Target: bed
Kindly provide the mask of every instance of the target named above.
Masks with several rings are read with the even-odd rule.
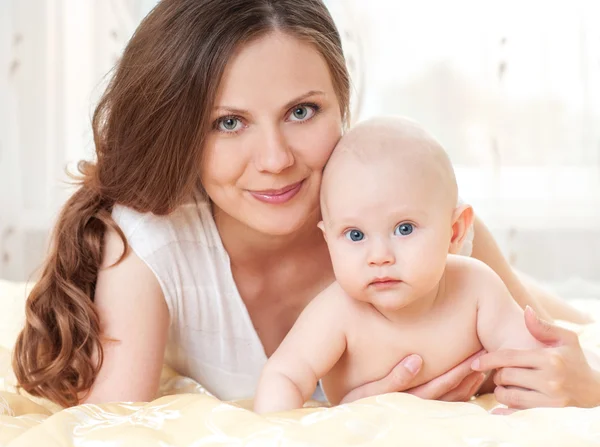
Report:
[[[458,446],[481,447],[542,446],[600,446],[600,407],[592,409],[567,408],[557,409],[534,409],[503,416],[491,415],[489,411],[498,405],[492,395],[484,395],[471,402],[451,403],[423,400],[407,394],[397,393],[378,396],[333,408],[328,408],[311,401],[304,409],[261,416],[250,411],[251,401],[223,402],[212,396],[199,384],[188,378],[180,376],[166,365],[162,369],[160,395],[150,403],[121,402],[99,405],[85,405],[64,409],[44,400],[15,393],[14,380],[10,366],[10,348],[23,319],[23,304],[27,291],[26,285],[0,280],[0,447],[67,446],[89,447],[106,446],[196,446],[387,446]],[[579,332],[582,344],[600,352],[600,323],[579,327],[570,326]],[[599,301],[586,300],[577,304],[600,317]]]

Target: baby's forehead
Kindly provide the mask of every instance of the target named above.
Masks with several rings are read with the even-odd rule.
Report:
[[[389,163],[363,164],[355,161],[351,162],[340,163],[338,170],[323,187],[322,194],[322,204],[331,218],[337,218],[349,211],[353,214],[368,213],[379,213],[383,211],[389,211],[399,215],[399,209],[412,213],[424,210],[444,208],[455,205],[454,199],[450,200],[451,190],[445,184],[420,173],[415,169],[396,167]]]
[[[344,191],[338,190],[327,197],[323,211],[323,219],[334,227],[341,226],[356,225],[365,228],[371,224],[388,226],[408,219],[421,225],[438,219],[446,212],[450,214],[454,208],[438,194],[430,194],[427,190],[422,194],[399,190],[397,194],[393,191],[384,192],[380,195],[369,196],[369,192],[362,194],[359,189],[354,188]],[[359,194],[353,194],[358,190]]]
[[[344,160],[340,160],[326,182],[322,185],[322,196],[325,202],[333,209],[337,209],[341,206],[364,207],[371,207],[376,204],[389,207],[398,202],[405,204],[413,198],[417,198],[422,201],[429,201],[430,196],[437,196],[436,189],[429,178],[412,169],[384,160],[378,160],[364,163],[357,157],[349,157]]]

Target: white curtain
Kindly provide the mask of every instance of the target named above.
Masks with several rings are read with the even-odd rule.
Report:
[[[357,120],[379,114],[401,114],[414,118],[431,130],[447,149],[455,165],[462,197],[471,203],[497,237],[502,249],[515,266],[573,295],[598,293],[591,283],[600,283],[600,26],[600,1],[506,1],[456,0],[451,2],[392,0],[328,0],[330,7],[350,45],[346,46],[359,88]]]
[[[596,23],[600,13],[600,2],[594,0],[524,1],[456,0],[451,2],[394,0],[325,0],[340,28],[354,84],[353,98],[354,118],[358,120],[380,113],[409,115],[430,129],[447,148],[455,164],[463,198],[470,202],[496,235],[503,251],[517,267],[549,283],[600,282],[600,28]],[[0,251],[0,277],[25,280],[40,261],[49,226],[70,191],[63,182],[65,166],[92,155],[90,116],[110,70],[139,21],[158,2],[154,0],[5,0],[0,3]]]
[[[0,277],[15,280],[25,280],[33,277],[46,249],[47,237],[57,212],[71,192],[65,172],[67,167],[72,171],[78,159],[91,157],[93,153],[91,127],[93,107],[106,83],[106,75],[119,57],[123,47],[139,21],[152,5],[146,1],[100,0],[1,0],[0,5]]]

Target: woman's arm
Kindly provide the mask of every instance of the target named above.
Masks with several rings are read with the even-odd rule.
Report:
[[[562,320],[578,324],[588,324],[594,321],[591,317],[580,310],[570,305],[565,301],[560,298],[549,291],[543,288],[533,279],[522,272],[515,270],[515,272],[531,296],[539,303],[540,303],[551,317],[556,320]]]
[[[522,409],[538,407],[563,407],[567,406],[584,407],[594,407],[600,405],[600,372],[591,365],[580,345],[578,337],[574,332],[538,318],[529,307],[524,314],[526,326],[531,335],[545,346],[537,349],[525,350],[504,349],[481,356],[471,365],[475,371],[499,370],[494,376],[494,381],[497,386],[494,391],[497,400],[512,409]],[[501,409],[502,414],[508,412]]]
[[[100,403],[113,401],[151,401],[157,394],[162,369],[169,322],[169,315],[162,291],[155,276],[145,263],[129,249],[125,257],[117,266],[109,267],[121,256],[123,245],[117,233],[109,231],[105,236],[104,261],[98,277],[95,295],[95,304],[98,310],[101,324],[102,336],[119,341],[103,341],[104,355],[103,364],[94,384],[81,403]]]
[[[474,236],[472,257],[481,260],[493,269],[500,277],[506,285],[514,299],[523,309],[528,305],[533,308],[540,317],[547,320],[559,319],[579,324],[593,322],[591,318],[542,288],[531,279],[522,274],[517,274],[503,255],[492,234],[482,221],[476,216],[474,222]]]

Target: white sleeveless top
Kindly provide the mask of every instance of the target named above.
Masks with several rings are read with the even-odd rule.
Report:
[[[168,216],[159,216],[149,213],[141,214],[123,206],[115,205],[112,217],[122,230],[131,248],[153,271],[162,289],[170,316],[170,324],[165,361],[180,374],[194,379],[221,400],[247,399],[254,396],[261,371],[267,361],[267,357],[233,279],[228,255],[222,244],[208,202],[185,204]]]

